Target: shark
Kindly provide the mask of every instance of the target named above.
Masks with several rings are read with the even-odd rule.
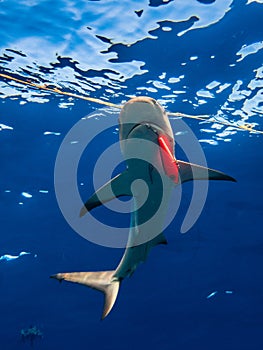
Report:
[[[135,97],[124,103],[119,116],[119,136],[121,152],[126,162],[126,169],[101,187],[86,201],[80,212],[80,218],[93,209],[115,198],[123,196],[131,196],[132,202],[130,225],[127,243],[124,253],[116,269],[107,271],[57,273],[50,277],[61,281],[67,281],[80,284],[98,290],[104,294],[104,305],[102,315],[102,320],[110,313],[115,303],[122,281],[133,274],[139,264],[145,262],[151,249],[160,244],[167,244],[163,229],[171,194],[175,187],[192,180],[223,180],[236,182],[234,178],[220,171],[176,159],[174,150],[175,146],[174,134],[167,114],[164,109],[155,99],[148,97]]]

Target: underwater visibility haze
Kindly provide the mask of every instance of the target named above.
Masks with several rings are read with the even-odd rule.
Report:
[[[0,349],[6,350],[31,348],[40,349],[191,349],[261,350],[263,346],[262,333],[263,311],[262,160],[263,134],[263,0],[128,0],[122,1],[108,0],[79,1],[69,0],[4,0],[0,2],[1,33],[0,50],[0,221],[1,225],[0,248],[0,280],[1,294]],[[103,295],[83,286],[56,282],[48,277],[58,272],[101,271],[114,269],[122,257],[130,223],[130,200],[126,197],[94,210],[80,226],[78,201],[73,201],[70,175],[75,176],[76,188],[84,202],[103,183],[124,170],[125,164],[119,149],[119,107],[135,96],[147,96],[155,99],[167,111],[175,142],[175,157],[219,170],[235,178],[238,182],[204,181],[202,186],[189,182],[172,193],[164,234],[168,243],[152,249],[145,263],[139,265],[133,276],[123,282],[114,308],[104,321],[99,321],[103,304]],[[60,152],[67,156],[60,163]]]

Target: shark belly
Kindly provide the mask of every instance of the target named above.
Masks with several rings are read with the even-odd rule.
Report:
[[[138,193],[133,195],[133,206],[134,210],[131,215],[131,221],[129,235],[126,249],[120,262],[115,271],[114,278],[121,280],[132,275],[140,263],[145,262],[151,249],[157,245],[162,244],[168,244],[163,233],[163,228],[166,216],[171,193],[174,187],[173,183],[169,178],[162,176],[154,170],[152,176],[152,183],[148,183],[149,189],[148,197],[144,204],[141,204],[142,200],[141,195],[142,191],[138,190]]]

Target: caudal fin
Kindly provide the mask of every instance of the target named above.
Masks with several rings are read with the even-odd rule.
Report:
[[[103,320],[110,312],[116,300],[118,294],[120,282],[113,277],[115,272],[116,271],[103,271],[101,272],[83,272],[63,273],[59,273],[50,277],[54,278],[60,281],[64,280],[72,282],[81,284],[100,291],[104,293],[105,298],[103,311],[102,316]]]

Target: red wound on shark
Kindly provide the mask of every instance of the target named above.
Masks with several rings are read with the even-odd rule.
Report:
[[[179,179],[179,171],[177,163],[175,158],[174,158],[172,149],[168,139],[166,135],[160,135],[158,138],[158,143],[159,143],[162,162],[164,170],[167,176],[171,178],[173,182],[178,183]]]

